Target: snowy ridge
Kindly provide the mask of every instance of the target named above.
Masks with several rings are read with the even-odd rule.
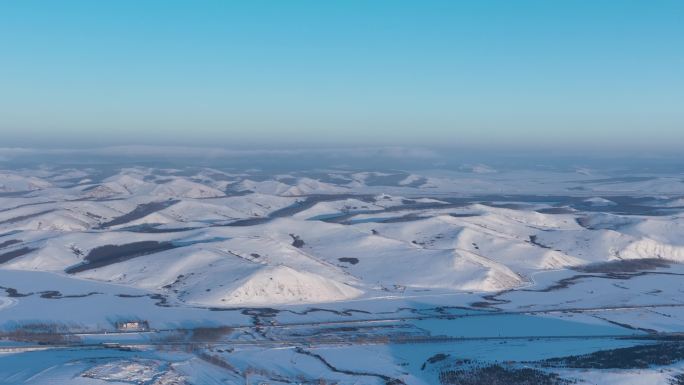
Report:
[[[441,192],[462,182],[466,191],[500,184],[511,176],[502,171],[474,176],[472,172],[422,175],[417,173],[387,172],[332,173],[319,179],[296,173],[278,174],[270,178],[245,172],[227,173],[212,169],[184,170],[140,168],[128,168],[100,178],[84,170],[65,169],[63,177],[57,172],[3,173],[0,182],[19,193],[0,198],[0,255],[6,255],[2,268],[50,271],[71,277],[116,283],[165,295],[174,303],[216,307],[325,302],[386,295],[400,295],[405,291],[499,291],[529,285],[529,277],[540,271],[555,270],[618,259],[658,258],[684,262],[684,220],[672,203],[682,198],[661,194],[653,198],[603,197],[594,192],[612,186],[672,184],[673,178],[608,179],[605,175],[571,173],[562,177],[576,184],[594,178],[586,187],[592,194],[568,198],[562,203],[544,196],[507,204],[509,198],[466,201]],[[87,266],[103,246],[120,250],[108,260]],[[668,215],[628,215],[622,211],[651,210],[647,205],[660,205],[658,210],[671,210]],[[548,173],[526,173],[527,184],[550,177]],[[133,249],[139,245],[150,249],[140,254]],[[635,207],[622,207],[632,199]],[[427,194],[437,189],[437,197]]]

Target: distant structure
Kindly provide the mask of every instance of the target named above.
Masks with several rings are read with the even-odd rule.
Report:
[[[149,331],[149,325],[148,321],[140,320],[129,320],[125,321],[117,321],[115,325],[117,330],[123,332],[134,332]]]

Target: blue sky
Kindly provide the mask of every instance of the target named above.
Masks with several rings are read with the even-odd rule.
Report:
[[[684,2],[679,0],[475,1],[352,1],[167,1],[47,1],[0,1],[0,128],[3,146],[78,146],[108,144],[180,144],[241,146],[344,145],[432,145],[477,148],[548,146],[552,147],[677,149],[684,141]]]

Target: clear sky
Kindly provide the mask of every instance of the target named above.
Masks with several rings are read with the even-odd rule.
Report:
[[[431,0],[222,1],[124,0],[98,1],[5,0],[0,3],[0,146],[78,146],[98,144],[289,145],[335,144],[475,146],[568,146],[676,148],[684,144],[684,0],[435,1]]]

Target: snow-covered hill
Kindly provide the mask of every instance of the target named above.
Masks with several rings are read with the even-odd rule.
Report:
[[[125,168],[104,176],[91,173],[92,169],[56,171],[16,171],[0,173],[0,184],[9,195],[0,197],[0,268],[49,271],[73,278],[110,282],[159,293],[178,304],[218,307],[325,302],[422,292],[491,292],[532,285],[534,273],[620,259],[658,258],[684,262],[684,220],[676,203],[682,197],[662,192],[655,197],[600,195],[595,192],[615,186],[673,186],[674,180],[668,177],[619,179],[575,173],[565,175],[565,182],[583,186],[576,194],[549,195],[472,195],[472,191],[491,185],[504,186],[513,182],[507,172],[476,172],[436,173],[370,172],[308,176],[303,173],[266,176],[262,173],[229,173],[214,169],[179,170],[175,169]],[[525,184],[517,183],[522,192],[551,174],[527,172]],[[445,193],[445,189],[458,188],[464,193]]]

